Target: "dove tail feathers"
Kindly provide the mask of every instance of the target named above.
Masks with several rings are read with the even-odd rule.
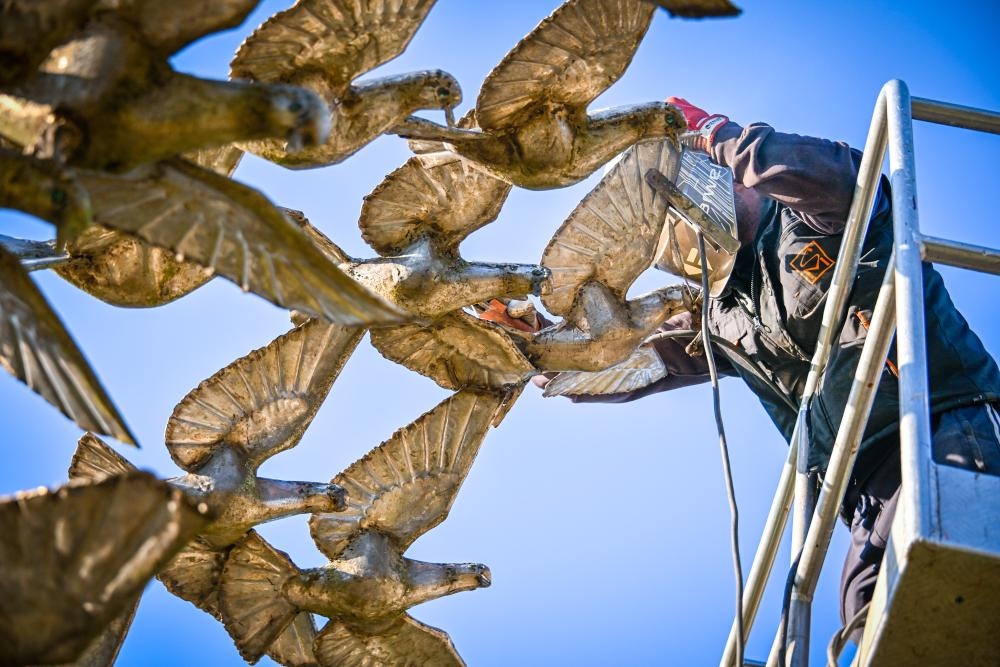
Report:
[[[286,554],[273,548],[254,531],[250,531],[231,551],[222,572],[219,590],[219,604],[223,623],[244,659],[253,664],[268,650],[301,610],[289,602],[282,593],[283,584],[299,572]]]
[[[80,439],[69,468],[69,479],[83,479],[94,482],[98,482],[108,478],[132,471],[137,469],[102,440],[88,431]]]

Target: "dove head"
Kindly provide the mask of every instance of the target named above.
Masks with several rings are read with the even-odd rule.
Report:
[[[420,75],[422,79],[422,105],[426,108],[439,108],[445,111],[449,127],[454,125],[453,109],[462,102],[462,93],[459,83],[452,75],[440,70],[424,72]]]
[[[331,132],[331,112],[326,103],[317,95],[307,89],[280,84],[273,85],[272,107],[278,124],[286,129],[286,151],[295,152],[308,147],[317,146],[325,142]]]
[[[477,563],[456,563],[448,564],[428,563],[405,558],[411,593],[415,598],[408,601],[408,606],[454,593],[488,587],[491,583],[491,573],[487,566]]]

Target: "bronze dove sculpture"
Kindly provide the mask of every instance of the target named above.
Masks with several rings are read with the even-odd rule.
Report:
[[[171,592],[218,618],[217,582],[232,545],[257,524],[296,514],[339,511],[345,507],[344,490],[336,484],[282,481],[257,477],[256,470],[267,458],[296,445],[364,332],[312,319],[214,374],[182,400],[168,422],[166,440],[170,455],[189,474],[166,480],[214,509],[216,516],[157,576]],[[132,469],[132,465],[91,434],[81,439],[69,471],[72,478],[100,479]],[[281,664],[300,665],[309,663],[315,627],[307,613],[298,617],[268,653]]]
[[[568,0],[543,21],[504,57],[483,83],[475,108],[475,121],[480,130],[442,127],[425,119],[410,117],[391,131],[412,139],[445,141],[458,153],[477,162],[496,176],[523,188],[542,189],[562,187],[579,181],[637,141],[664,137],[675,138],[687,127],[681,113],[670,104],[659,102],[605,110],[589,116],[585,107],[622,75],[649,26],[655,7],[641,0]]]
[[[298,213],[294,213],[319,247],[351,277],[392,304],[418,318],[432,319],[443,314],[492,297],[534,294],[544,291],[548,271],[536,265],[466,261],[459,254],[459,245],[468,235],[496,218],[510,189],[508,184],[470,166],[459,156],[447,153],[443,160],[433,159],[439,155],[413,157],[386,177],[365,199],[359,222],[363,239],[381,256],[373,259],[350,258]],[[427,157],[433,158],[430,166],[424,166]]]
[[[0,364],[82,428],[111,436],[123,442],[135,444],[136,440],[82,354],[57,316],[14,255],[0,247]]]
[[[0,563],[0,664],[56,664],[76,660],[96,635],[139,593],[152,575],[210,519],[205,504],[190,500],[183,492],[141,472],[133,472],[98,483],[75,482],[57,489],[23,492],[0,501]]]
[[[329,112],[324,102],[311,92],[291,86],[205,80],[174,71],[168,61],[169,56],[201,35],[237,24],[257,4],[256,0],[165,3],[139,0],[101,4],[69,38],[54,47],[30,76],[5,87],[0,96],[0,104],[6,111],[0,119],[0,134],[44,157],[55,157],[74,166],[120,171],[206,146],[227,144],[239,140],[281,136],[293,147],[322,143],[329,129]]]
[[[271,17],[243,42],[231,64],[231,78],[271,83],[288,83],[311,90],[329,104],[331,111],[329,137],[315,146],[291,153],[279,139],[269,138],[243,142],[241,146],[250,152],[290,168],[318,167],[342,161],[416,110],[425,109],[444,109],[450,120],[451,109],[461,101],[461,89],[453,76],[441,71],[424,71],[388,76],[352,84],[355,78],[396,57],[404,50],[434,4],[434,0],[399,0],[392,2],[377,2],[373,0],[297,0],[294,6]]]
[[[255,661],[296,614],[309,610],[331,619],[314,640],[315,656],[322,667],[381,664],[463,665],[447,634],[418,622],[405,611],[411,606],[445,595],[490,585],[489,569],[476,564],[436,564],[411,560],[401,555],[418,537],[444,520],[477,454],[481,442],[504,398],[498,393],[461,390],[401,430],[334,479],[349,491],[348,511],[337,514],[316,514],[311,520],[311,532],[320,550],[332,561],[326,566],[299,571],[285,555],[252,532],[233,549],[222,573],[219,596],[224,622],[245,659]]]
[[[80,171],[78,177],[91,196],[96,224],[133,235],[146,243],[170,251],[178,261],[185,260],[205,268],[205,280],[215,272],[278,305],[346,325],[401,322],[409,317],[348,277],[316,246],[311,239],[258,191],[178,157],[120,174]],[[200,285],[192,269],[186,269],[188,285]],[[153,284],[162,283],[161,276]]]
[[[628,288],[655,260],[668,204],[645,180],[649,169],[676,178],[679,160],[670,140],[635,145],[570,214],[544,252],[542,263],[551,273],[550,289],[541,296],[549,312],[565,317],[563,321],[532,333],[478,321],[464,313],[455,313],[426,326],[406,325],[373,332],[372,343],[384,356],[428,376],[445,387],[515,385],[542,371],[597,371],[625,360],[669,316],[690,309],[691,297],[682,286],[665,287],[632,299],[625,299]]]

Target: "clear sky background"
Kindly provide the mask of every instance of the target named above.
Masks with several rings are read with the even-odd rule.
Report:
[[[421,560],[487,563],[493,571],[493,587],[449,597],[412,609],[415,618],[446,630],[469,665],[716,665],[735,609],[727,506],[709,388],[704,385],[621,405],[574,405],[563,399],[544,399],[530,386],[502,424],[490,433],[447,521],[417,541],[406,554]],[[742,1],[743,15],[735,19],[684,22],[659,11],[629,70],[592,108],[638,103],[677,95],[743,124],[763,120],[783,131],[820,136],[863,147],[876,97],[887,79],[903,79],[913,95],[1000,111],[999,11],[994,2],[852,1],[830,3]],[[137,465],[165,477],[179,474],[162,445],[164,427],[176,403],[203,378],[289,329],[287,313],[219,278],[169,306],[147,310],[113,309],[51,275],[36,275],[37,281],[84,351],[143,446],[117,449]],[[266,462],[262,476],[324,482],[448,395],[431,381],[385,360],[365,341],[359,346],[299,446]],[[1000,247],[996,207],[1000,137],[918,123],[916,141],[920,221],[925,233]],[[466,93],[459,115],[473,105],[483,78],[511,47],[556,6],[557,2],[439,0],[406,52],[370,76],[441,67],[456,76]],[[248,156],[234,175],[282,205],[302,210],[351,256],[372,257],[356,226],[363,196],[409,156],[404,140],[384,136],[338,166],[292,172]],[[9,375],[0,376],[0,411],[6,464],[0,470],[0,493],[63,482],[80,430]],[[149,585],[119,659],[119,665],[237,665],[243,662],[221,624],[154,582]],[[737,379],[722,382],[722,403],[733,460],[744,562],[748,570],[787,447],[757,402]],[[467,259],[536,263],[553,232],[600,176],[572,187],[548,192],[513,191],[496,222],[472,235],[461,247]],[[291,4],[283,0],[264,2],[239,29],[204,38],[173,59],[179,70],[222,79],[239,42],[265,18]],[[1000,349],[995,278],[944,270],[954,300],[995,355]],[[836,598],[846,530],[839,527],[815,598],[812,655],[816,665],[838,623]],[[305,516],[262,526],[263,535],[303,567],[324,562],[309,537]],[[781,584],[773,581],[747,649],[747,658],[765,659],[775,633]],[[50,226],[2,211],[0,232],[51,237]],[[643,276],[633,294],[673,281],[666,274]],[[787,542],[779,557],[782,581],[788,557]]]

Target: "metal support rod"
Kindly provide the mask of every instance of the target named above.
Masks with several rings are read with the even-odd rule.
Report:
[[[921,256],[924,261],[933,262],[995,274],[1000,274],[1000,250],[997,249],[927,236],[922,236],[920,243]]]
[[[800,597],[811,602],[837,518],[875,397],[895,328],[895,299],[894,262],[892,256],[875,305],[870,327],[861,354],[816,507],[804,545],[795,578],[795,590]]]
[[[886,149],[886,105],[883,91],[877,99],[841,244],[841,248],[833,274],[815,350],[800,406],[800,417],[791,438],[789,456],[765,526],[765,535],[759,545],[747,582],[744,601],[744,640],[748,637],[779,546],[790,505],[788,497],[792,490],[790,469],[796,468],[799,460],[798,450],[801,442],[808,442],[808,434],[805,428],[808,405],[818,386],[830,355],[835,334],[839,331],[844,314],[847,297],[853,282],[861,249],[873,206]],[[736,625],[735,620],[719,667],[733,667],[735,655]],[[801,542],[792,546],[793,555],[798,553]]]
[[[749,636],[750,628],[754,621],[762,599],[764,591],[780,545],[793,497],[797,452],[795,448],[789,447],[787,459],[782,468],[777,487],[747,580],[744,595],[743,607],[744,629],[744,642]],[[734,621],[720,665],[724,667],[731,667],[734,663],[737,625]]]
[[[909,92],[903,82],[894,79],[885,85],[889,128],[890,174],[892,188],[894,232],[897,263],[895,277],[898,304],[897,313],[897,353],[899,369],[900,435],[902,466],[901,506],[907,505],[918,508],[916,512],[904,512],[896,519],[908,522],[912,534],[927,534],[927,526],[922,525],[929,518],[929,508],[921,504],[931,501],[920,487],[921,479],[928,479],[929,475],[921,475],[911,466],[929,466],[931,459],[930,445],[931,437],[929,407],[923,277],[919,239],[913,133]]]
[[[912,109],[912,118],[951,126],[976,130],[1000,135],[1000,113],[986,110],[915,97],[911,99]]]

